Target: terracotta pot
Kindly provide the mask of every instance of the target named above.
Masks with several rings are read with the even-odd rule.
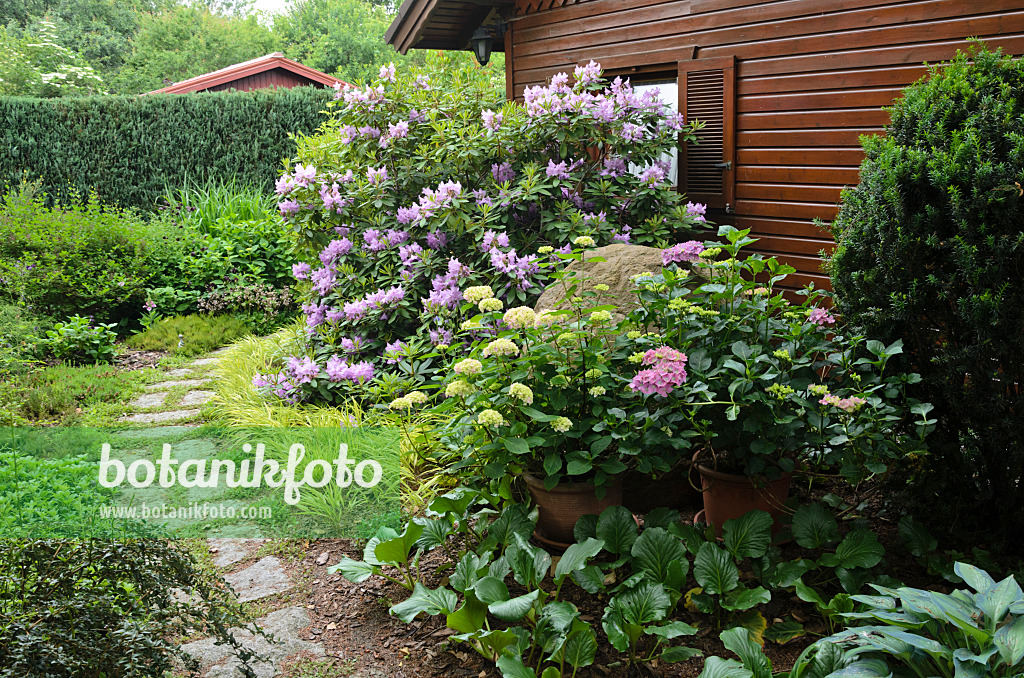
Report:
[[[530,474],[523,474],[528,490],[539,511],[537,527],[538,532],[549,541],[570,544],[575,541],[573,531],[576,523],[581,516],[589,514],[599,514],[610,506],[622,504],[622,486],[620,478],[616,478],[613,484],[607,487],[603,498],[597,499],[595,486],[590,483],[560,483],[551,490],[546,490],[542,479]]]
[[[697,464],[703,492],[704,521],[715,526],[718,536],[722,535],[722,526],[726,520],[738,518],[753,510],[761,510],[770,514],[775,520],[772,531],[777,533],[781,528],[781,522],[777,520],[783,513],[782,506],[788,497],[792,473],[782,474],[778,479],[766,481],[760,486],[746,476],[723,473]]]
[[[690,463],[686,462],[678,465],[670,471],[655,479],[636,471],[630,471],[623,475],[623,503],[632,513],[645,514],[658,507],[665,507],[673,509],[684,509],[700,506],[702,501],[700,494],[691,484],[689,479]]]

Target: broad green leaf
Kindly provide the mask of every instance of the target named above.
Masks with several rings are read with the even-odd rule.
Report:
[[[374,554],[381,563],[391,563],[406,564],[417,541],[423,533],[425,527],[414,522],[409,522],[401,536],[379,542],[374,549]]]
[[[495,602],[500,602],[508,600],[510,596],[507,586],[503,580],[491,576],[487,576],[479,579],[475,584],[473,590],[478,599],[488,605]]]
[[[663,527],[646,528],[633,545],[631,550],[634,570],[646,572],[652,580],[677,591],[682,588],[689,565],[686,559],[686,553],[679,539],[670,535]],[[682,569],[669,567],[673,563],[683,565]]]
[[[637,538],[638,527],[636,522],[629,510],[622,506],[610,506],[600,514],[596,528],[596,537],[604,542],[604,548],[613,554],[624,554],[629,552]]]
[[[464,515],[470,506],[479,498],[479,492],[465,488],[456,488],[458,489],[436,498],[429,504],[426,513],[429,516],[441,516],[449,514],[460,516]]]
[[[721,594],[738,586],[739,572],[729,553],[712,543],[706,543],[701,546],[694,560],[694,577],[707,594]]]
[[[817,642],[806,648],[796,660],[787,678],[824,678],[841,669],[847,660],[844,652],[835,642]]]
[[[576,542],[583,542],[588,538],[595,537],[598,520],[598,515],[587,514],[580,517],[574,527],[574,537]]]
[[[332,574],[340,571],[345,578],[351,582],[356,583],[360,583],[376,572],[374,566],[368,563],[354,560],[344,555],[338,564],[329,567],[327,571]]]
[[[521,635],[516,631],[526,632],[514,627],[508,630],[494,630],[486,632],[480,632],[469,634],[461,634],[453,636],[454,639],[466,642],[478,642],[481,646],[482,654],[489,657],[491,661],[496,661],[511,647],[521,645]]]
[[[667,529],[673,524],[679,522],[680,518],[680,513],[676,510],[663,507],[659,507],[651,510],[648,514],[644,516],[644,522],[645,528],[661,527]]]
[[[576,584],[589,593],[595,594],[604,588],[604,574],[600,568],[594,565],[589,565],[572,573],[572,577]]]
[[[391,607],[389,611],[405,623],[410,623],[419,613],[424,612],[431,616],[441,614],[450,614],[455,610],[458,603],[458,599],[455,593],[444,588],[433,590],[428,589],[420,583],[416,582],[411,596],[406,600]]]
[[[698,678],[753,678],[753,674],[745,668],[738,661],[730,659],[725,659],[715,656],[711,656],[706,659],[703,669]]]
[[[771,595],[767,590],[760,586],[753,589],[748,589],[740,587],[726,593],[721,600],[721,605],[725,610],[735,611],[746,610],[760,604],[764,604],[770,601]]]
[[[661,654],[660,659],[668,663],[676,663],[689,660],[694,657],[700,656],[704,653],[699,649],[685,646],[675,646],[666,648]]]
[[[751,672],[753,678],[772,678],[771,662],[766,658],[760,645],[752,640],[749,631],[745,628],[732,628],[721,633],[720,637],[726,648],[736,654],[740,659],[744,667]]]
[[[590,625],[579,621],[573,628],[563,648],[563,653],[566,663],[577,669],[591,665],[596,658],[597,644],[595,634]]]
[[[554,580],[559,580],[572,573],[583,569],[589,560],[593,558],[603,550],[604,542],[589,537],[585,542],[572,544],[568,547],[556,566],[554,576]]]
[[[827,547],[839,540],[838,524],[833,514],[822,505],[817,503],[800,506],[794,514],[791,525],[791,529],[794,539],[800,546],[810,549],[819,549]]]
[[[550,666],[545,668],[542,674],[541,673],[541,678],[562,678],[562,675],[558,667]]]
[[[806,632],[802,624],[794,621],[775,622],[765,631],[764,636],[765,640],[781,645],[787,643],[792,640],[805,636]]]
[[[671,603],[669,598],[662,584],[645,583],[638,587],[618,594],[609,602],[609,607],[619,611],[626,623],[642,626],[663,619],[667,613]]]
[[[430,519],[418,518],[414,521],[423,526],[423,533],[413,547],[424,550],[430,550],[445,543],[452,530],[452,524],[446,519]]]
[[[497,668],[501,671],[502,678],[537,678],[535,671],[531,668],[525,666],[519,656],[502,655],[497,659],[496,664]]]
[[[473,588],[479,578],[478,570],[481,568],[480,559],[476,554],[470,552],[464,555],[459,561],[449,579],[449,584],[457,591],[464,593],[469,589]]]
[[[984,612],[988,619],[996,623],[1001,622],[1008,612],[1011,604],[1022,600],[1024,594],[1012,575],[992,586],[986,593],[977,596],[976,601],[977,606]]]
[[[538,624],[542,622],[546,622],[560,634],[568,630],[574,619],[579,618],[579,612],[575,605],[562,601],[549,603],[544,606],[539,619]]]
[[[892,672],[884,661],[876,659],[861,659],[830,674],[827,678],[891,678]]]
[[[541,582],[546,576],[551,564],[551,557],[547,552],[531,545],[520,535],[515,534],[515,543],[506,550],[505,556],[508,560],[515,580],[522,585],[530,587],[535,586]]]
[[[680,621],[672,621],[662,625],[649,627],[644,631],[649,635],[653,635],[666,640],[673,639],[677,637],[695,635],[699,630],[695,627]]]
[[[967,563],[958,562],[954,564],[954,572],[960,577],[972,588],[979,593],[984,593],[990,588],[995,585],[995,582],[989,574],[983,570]]]
[[[837,547],[835,554],[827,554],[820,559],[821,564],[831,567],[842,567],[847,569],[858,568],[871,568],[878,564],[884,555],[884,547],[878,542],[876,534],[868,530],[856,530],[849,533]]]
[[[488,604],[488,611],[496,617],[504,621],[513,622],[521,620],[530,610],[536,602],[540,593],[540,589],[534,589],[530,593],[503,601],[499,601]]]
[[[515,544],[515,535],[519,535],[528,540],[535,528],[534,523],[529,518],[525,508],[520,504],[514,504],[504,510],[488,529],[488,537],[497,545],[506,545]]]
[[[515,455],[528,455],[530,451],[530,445],[525,439],[519,438],[503,438],[502,442],[507,451]]]
[[[767,621],[763,615],[755,609],[733,612],[732,619],[734,625],[747,629],[750,633],[750,638],[755,642],[761,645],[764,643],[764,634],[767,629]]]
[[[363,559],[366,563],[379,566],[384,564],[376,557],[375,552],[376,547],[383,541],[396,538],[400,535],[394,530],[387,527],[381,527],[372,538],[368,540],[363,553]]]
[[[1002,659],[1010,668],[1012,673],[1020,673],[1020,667],[1016,667],[1024,658],[1024,617],[1017,617],[1013,622],[1003,625],[996,633],[994,637],[994,644],[998,650]]]
[[[691,524],[679,523],[674,523],[667,529],[671,534],[680,538],[683,542],[688,552],[694,555],[698,552],[701,546],[708,541],[705,537],[703,532]]]
[[[723,539],[726,549],[738,560],[749,557],[756,558],[765,554],[771,539],[772,518],[766,511],[753,510],[736,519],[725,520],[723,527]]]
[[[472,590],[466,592],[466,597],[462,606],[447,616],[446,626],[461,633],[472,633],[482,629],[486,621],[487,606],[475,596]]]
[[[938,541],[921,522],[916,520],[911,516],[902,516],[898,524],[898,533],[911,555],[918,557],[923,557],[935,550],[938,546]]]

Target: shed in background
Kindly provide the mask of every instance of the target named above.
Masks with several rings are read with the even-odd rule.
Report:
[[[267,88],[311,86],[325,88],[348,84],[336,78],[287,58],[281,53],[277,52],[188,79],[148,93],[146,94],[182,93],[235,90],[248,91]]]

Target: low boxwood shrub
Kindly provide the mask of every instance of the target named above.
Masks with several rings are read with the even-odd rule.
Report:
[[[938,427],[929,439],[930,452],[916,471],[915,485],[931,516],[962,528],[974,544],[979,538],[977,529],[1005,537],[1010,548],[1020,548],[1024,522],[1024,444],[1020,424],[1024,410],[1024,287],[1019,282],[1024,260],[1024,63],[977,45],[970,53],[959,53],[950,63],[932,68],[929,77],[909,87],[890,110],[892,121],[884,136],[864,137],[865,158],[858,187],[845,191],[833,229],[838,245],[829,263],[838,309],[845,317],[885,343],[902,339],[907,370],[922,374],[917,396],[934,404]]]

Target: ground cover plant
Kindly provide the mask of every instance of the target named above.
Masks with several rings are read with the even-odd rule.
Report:
[[[297,264],[294,275],[309,282],[304,308],[310,339],[278,373],[258,375],[257,382],[266,392],[290,401],[338,402],[355,394],[377,374],[370,399],[379,401],[428,381],[438,365],[432,346],[448,345],[463,319],[458,311],[465,287],[487,284],[505,301],[527,302],[541,292],[550,264],[557,267],[574,242],[662,244],[703,223],[703,206],[684,203],[668,183],[663,155],[679,142],[692,141],[692,131],[651,92],[635,93],[626,81],[603,82],[598,64],[577,68],[573,85],[563,73],[548,86],[527,91],[525,106],[494,100],[493,91],[477,82],[440,83],[429,74],[399,74],[385,66],[374,84],[342,91],[330,126],[323,134],[303,140],[291,170],[278,181],[281,212],[315,249],[320,265]]]
[[[960,53],[951,63],[933,68],[928,78],[908,88],[890,110],[892,122],[884,136],[866,137],[860,185],[846,191],[833,229],[838,245],[828,263],[839,313],[885,342],[903,340],[905,364],[923,376],[916,392],[934,404],[938,427],[931,438],[929,455],[913,473],[922,503],[941,508],[946,524],[976,538],[978,529],[1005,541],[1007,548],[1018,549],[1023,522],[1017,507],[1024,501],[1024,452],[1018,422],[1024,409],[1023,374],[1020,356],[1024,347],[1024,295],[1014,281],[1024,256],[1022,184],[1024,180],[1021,104],[1024,91],[1024,67],[1019,61],[977,45],[968,53]]]
[[[144,380],[140,373],[120,370],[113,366],[106,365],[84,366],[56,365],[42,368],[11,378],[0,385],[0,402],[3,406],[3,413],[14,421],[21,420],[37,423],[70,423],[76,421],[85,408],[123,404],[140,391]]]
[[[126,344],[131,347],[143,350],[157,350],[185,356],[200,355],[229,344],[238,339],[251,333],[250,327],[243,319],[230,315],[194,315],[177,316],[155,321],[145,330],[128,338]]]

